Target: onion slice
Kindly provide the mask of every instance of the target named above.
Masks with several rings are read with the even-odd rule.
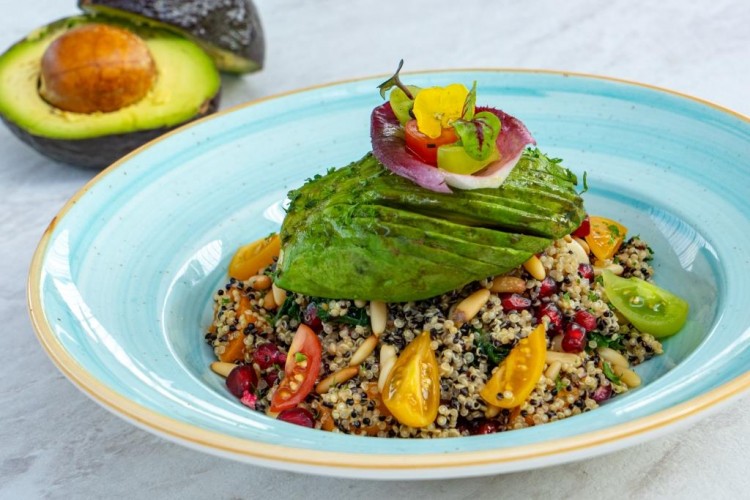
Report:
[[[462,189],[497,188],[503,183],[517,163],[527,145],[536,143],[529,131],[520,120],[500,110],[489,107],[477,107],[476,112],[486,111],[495,114],[500,119],[502,126],[496,142],[500,155],[500,159],[492,163],[481,171],[472,175],[455,174],[437,168],[421,161],[407,151],[403,129],[392,110],[389,102],[373,109],[371,117],[371,137],[374,156],[390,170],[394,173],[411,180],[422,187],[437,192],[452,192],[449,186]]]

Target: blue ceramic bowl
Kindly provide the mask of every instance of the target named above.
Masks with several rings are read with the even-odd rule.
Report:
[[[212,354],[201,338],[211,318],[211,293],[224,282],[229,259],[239,246],[280,228],[284,195],[312,175],[359,158],[369,150],[369,111],[381,102],[375,87],[380,78],[346,82],[257,101],[205,119],[155,141],[102,172],[66,205],[43,236],[34,258],[29,279],[30,312],[40,340],[58,367],[80,388],[106,408],[148,430],[178,442],[230,458],[295,470],[352,477],[411,478],[463,476],[536,467],[596,455],[648,439],[686,422],[738,394],[750,384],[750,289],[746,275],[750,245],[750,120],[706,102],[643,85],[581,75],[526,71],[470,70],[407,75],[409,83],[425,86],[479,82],[480,103],[496,106],[524,120],[545,153],[559,157],[576,173],[588,172],[589,191],[585,194],[588,211],[620,220],[654,247],[657,283],[684,296],[692,306],[688,326],[664,344],[665,354],[637,367],[645,385],[591,412],[547,425],[494,435],[436,440],[377,439],[315,431],[280,422],[242,407],[223,387],[223,381],[209,370]]]

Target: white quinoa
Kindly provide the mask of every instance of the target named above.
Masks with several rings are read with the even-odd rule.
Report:
[[[436,421],[424,428],[414,428],[400,424],[387,410],[377,394],[379,371],[379,348],[375,349],[360,367],[359,375],[319,396],[313,391],[303,403],[316,417],[316,427],[322,427],[320,416],[327,412],[333,419],[332,431],[386,437],[445,437],[467,435],[488,429],[492,432],[522,428],[558,420],[597,408],[598,404],[592,397],[597,390],[611,390],[612,397],[628,390],[626,384],[613,382],[605,375],[603,362],[596,352],[597,343],[589,334],[587,349],[580,353],[575,365],[564,364],[555,380],[542,375],[526,402],[513,410],[502,410],[495,416],[479,394],[495,367],[486,354],[486,345],[505,353],[521,339],[529,335],[537,324],[536,311],[545,302],[554,302],[569,322],[578,310],[587,310],[597,319],[596,333],[635,365],[663,351],[661,344],[651,335],[640,332],[623,321],[609,305],[601,282],[583,278],[578,271],[578,262],[563,238],[556,241],[539,256],[547,274],[557,283],[557,293],[543,299],[539,297],[540,283],[521,268],[507,274],[526,280],[526,290],[523,295],[531,301],[531,308],[519,311],[504,311],[498,294],[492,293],[488,301],[471,321],[459,327],[449,319],[451,308],[474,291],[491,287],[492,279],[482,280],[432,299],[388,305],[387,329],[380,337],[380,344],[391,344],[398,353],[424,330],[430,332],[440,374],[440,404]],[[361,301],[318,299],[290,293],[285,308],[289,313],[279,314],[276,308],[264,308],[265,291],[254,291],[248,282],[231,281],[214,295],[216,314],[205,340],[220,358],[231,339],[244,335],[244,358],[237,364],[253,364],[252,353],[258,345],[270,342],[286,352],[304,313],[313,302],[322,321],[319,335],[323,349],[320,379],[348,365],[353,354],[371,333],[369,319],[369,304]],[[623,276],[634,276],[649,280],[653,277],[652,252],[645,242],[636,237],[627,241],[611,261],[596,264],[618,264],[624,267]],[[277,383],[268,373],[274,371],[278,378],[283,377],[283,366],[261,371],[261,380],[268,378],[272,384],[261,381],[256,410],[266,412]],[[253,315],[238,314],[243,295]],[[556,348],[552,338],[548,338],[548,349]],[[265,273],[273,273],[273,265]]]

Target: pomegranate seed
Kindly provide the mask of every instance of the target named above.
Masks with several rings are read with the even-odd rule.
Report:
[[[322,329],[322,322],[318,316],[318,306],[314,302],[310,302],[307,306],[303,312],[303,322],[307,325],[317,333],[319,333]]]
[[[592,393],[591,398],[598,403],[600,403],[607,400],[611,397],[612,393],[612,388],[610,384],[604,384],[606,385],[601,385]]]
[[[580,310],[575,313],[574,317],[574,321],[588,332],[596,329],[597,323],[596,317],[591,313],[584,310]]]
[[[485,419],[483,420],[471,429],[471,435],[482,435],[491,434],[495,433],[499,431],[499,424],[494,421]]]
[[[289,423],[311,428],[314,428],[314,419],[312,414],[307,410],[300,407],[289,409],[283,411],[278,415],[278,419]]]
[[[572,234],[572,235],[576,237],[583,238],[590,234],[590,220],[588,214],[584,219],[581,224]]]
[[[283,367],[286,363],[287,358],[287,354],[280,351],[278,351],[274,359],[275,363]]]
[[[558,289],[556,281],[551,277],[547,276],[541,283],[538,295],[539,298],[545,298],[557,292]]]
[[[277,359],[280,352],[277,346],[271,343],[264,343],[257,347],[253,353],[252,358],[254,363],[257,363],[262,370],[265,370],[272,366],[274,363],[278,363]]]
[[[537,314],[537,319],[538,323],[541,323],[544,316],[549,317],[549,325],[548,329],[552,332],[559,333],[563,327],[563,316],[559,308],[553,302],[548,302],[541,306]]]
[[[263,376],[263,378],[268,386],[271,387],[275,384],[279,377],[279,371],[277,370],[268,370]]]
[[[589,264],[581,263],[583,264],[579,264],[578,271],[579,275],[584,278],[589,280],[591,283],[594,279],[594,272],[593,267]]]
[[[258,399],[255,394],[248,391],[245,391],[240,399],[241,403],[245,405],[254,410],[256,409],[257,399]]]
[[[501,297],[501,303],[504,311],[514,311],[526,309],[531,306],[531,300],[518,294],[515,293],[511,294],[503,294]]]
[[[582,352],[586,343],[586,330],[581,326],[574,322],[572,322],[567,325],[562,341],[562,347],[565,352],[574,353]]]
[[[226,380],[226,385],[229,391],[238,398],[241,398],[246,391],[250,392],[254,392],[258,383],[257,375],[254,369],[249,366],[244,365],[242,366],[238,366],[230,372]]]

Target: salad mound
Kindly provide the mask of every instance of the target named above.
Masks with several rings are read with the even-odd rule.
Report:
[[[444,437],[494,433],[538,425],[586,412],[642,383],[635,366],[662,352],[661,340],[677,333],[686,322],[690,308],[683,299],[653,284],[652,249],[617,220],[586,214],[574,174],[539,150],[526,148],[535,142],[522,122],[494,108],[476,106],[476,85],[421,88],[401,84],[398,72],[379,88],[390,100],[372,112],[372,152],[347,166],[316,176],[289,194],[290,203],[281,231],[239,249],[229,265],[229,281],[214,294],[214,318],[204,337],[218,359],[210,368],[226,378],[226,387],[245,407],[293,424],[335,432],[382,437]]]

